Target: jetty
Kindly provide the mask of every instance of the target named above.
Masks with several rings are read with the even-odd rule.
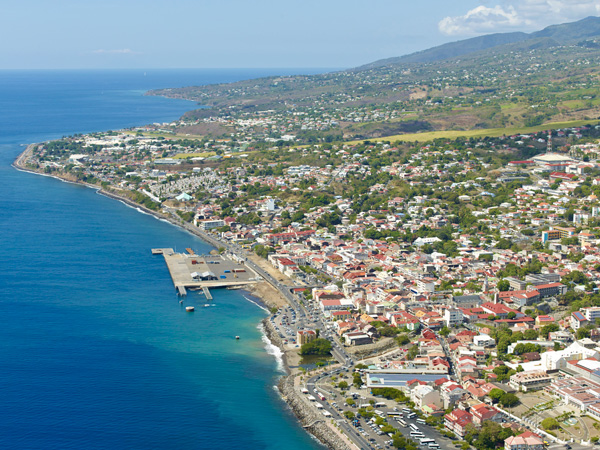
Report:
[[[202,287],[203,292],[207,300],[211,301],[213,298],[208,288],[206,287]]]
[[[162,255],[166,263],[176,291],[181,296],[187,295],[187,289],[201,289],[208,300],[214,299],[208,288],[235,287],[240,287],[258,282],[257,275],[241,262],[231,260],[221,255],[198,255],[190,248],[186,248],[186,253],[177,253],[171,248],[154,248],[150,250],[153,255]]]

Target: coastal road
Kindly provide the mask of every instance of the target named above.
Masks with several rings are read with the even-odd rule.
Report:
[[[372,448],[371,443],[369,442],[349,423],[347,418],[337,409],[326,400],[322,400],[316,399],[323,407],[323,411],[327,411],[345,433],[348,438],[360,449],[368,449]],[[309,394],[314,396],[318,393],[317,382],[321,379],[341,371],[341,369],[336,369],[330,372],[326,372],[314,376],[309,379],[306,384],[306,388],[309,390]],[[341,398],[340,402],[344,400]]]
[[[289,303],[296,312],[298,320],[299,326],[303,326],[307,317],[307,311],[300,305],[295,297],[291,292],[290,287],[283,284],[248,258],[245,258],[245,264],[257,274],[279,291]],[[196,228],[192,230],[217,248],[222,247],[226,248],[229,252],[237,254],[239,257],[243,251],[239,246],[223,241]],[[338,344],[333,336],[328,333],[324,336],[331,342],[333,347],[332,354],[337,361],[344,365],[352,363],[352,359],[345,351],[342,346]],[[324,323],[319,321],[318,323],[324,330],[326,329]]]

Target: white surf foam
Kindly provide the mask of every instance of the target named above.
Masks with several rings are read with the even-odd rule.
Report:
[[[285,368],[283,360],[283,356],[284,354],[279,347],[275,346],[266,335],[264,327],[262,323],[256,327],[261,331],[262,336],[261,339],[265,344],[265,348],[268,354],[274,356],[276,360],[277,364],[277,370],[282,373],[285,373]]]
[[[248,301],[251,303],[252,303],[261,309],[268,313],[270,313],[269,309],[259,303],[244,295],[243,297]]]

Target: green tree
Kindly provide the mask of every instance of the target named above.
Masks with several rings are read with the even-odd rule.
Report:
[[[546,339],[548,339],[549,333],[559,331],[559,327],[557,323],[552,323],[542,327],[540,331],[542,336]]]
[[[415,345],[411,346],[406,355],[406,358],[409,360],[414,360],[417,355],[419,351],[419,347],[418,345]]]
[[[473,429],[469,429],[469,437],[465,436],[466,440],[471,442],[474,447],[479,450],[493,450],[497,447],[502,444],[505,439],[513,435],[511,428],[504,428],[498,423],[491,421],[484,421],[480,430]]]
[[[330,341],[326,339],[314,339],[314,340],[303,345],[302,346],[300,352],[301,355],[316,355],[325,356],[330,355],[332,345]]]
[[[340,390],[344,390],[348,389],[349,384],[345,381],[341,381],[338,385],[338,388],[342,389]]]
[[[559,424],[557,420],[554,418],[549,417],[542,420],[541,425],[544,430],[553,430],[559,428]]]
[[[445,326],[439,331],[439,334],[445,337],[446,337],[450,334],[451,330],[449,327]]]
[[[507,280],[503,279],[499,281],[497,285],[498,290],[502,292],[507,291],[510,289],[510,284]]]
[[[533,329],[528,329],[524,331],[523,334],[524,339],[529,340],[534,340],[538,338],[539,334],[537,330]]]
[[[488,394],[488,395],[493,402],[496,403],[497,403],[500,399],[505,393],[506,392],[501,389],[497,388],[493,388]]]
[[[500,397],[499,402],[500,404],[505,407],[511,407],[515,406],[519,403],[519,399],[518,398],[515,394],[509,393],[505,393]]]
[[[588,329],[584,328],[579,328],[576,333],[576,336],[578,340],[580,339],[589,338],[590,336],[590,332]]]
[[[396,341],[399,346],[402,346],[407,344],[410,343],[410,339],[408,335],[406,334],[401,334],[396,337]]]

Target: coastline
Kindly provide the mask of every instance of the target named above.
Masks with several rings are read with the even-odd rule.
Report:
[[[317,415],[307,403],[298,389],[300,372],[297,368],[300,358],[297,351],[291,350],[286,350],[284,343],[270,321],[270,314],[258,324],[267,341],[266,345],[272,345],[278,348],[281,354],[272,356],[280,359],[285,374],[279,378],[277,386],[280,396],[294,414],[303,428],[316,439],[329,448],[336,450],[347,450],[351,448],[343,440],[333,425],[326,423],[326,419]],[[143,213],[151,215],[159,220],[163,220],[188,232],[216,248],[223,246],[234,252],[228,244],[177,218],[159,213],[137,203],[126,197],[105,189],[98,185],[88,183],[56,173],[47,174],[26,165],[33,151],[40,143],[28,144],[11,165],[17,170],[58,179],[62,181],[79,185],[94,189],[99,194],[118,201]],[[278,308],[283,305],[289,304],[282,293],[265,278],[262,282],[244,288],[248,293],[258,298],[268,308]]]

